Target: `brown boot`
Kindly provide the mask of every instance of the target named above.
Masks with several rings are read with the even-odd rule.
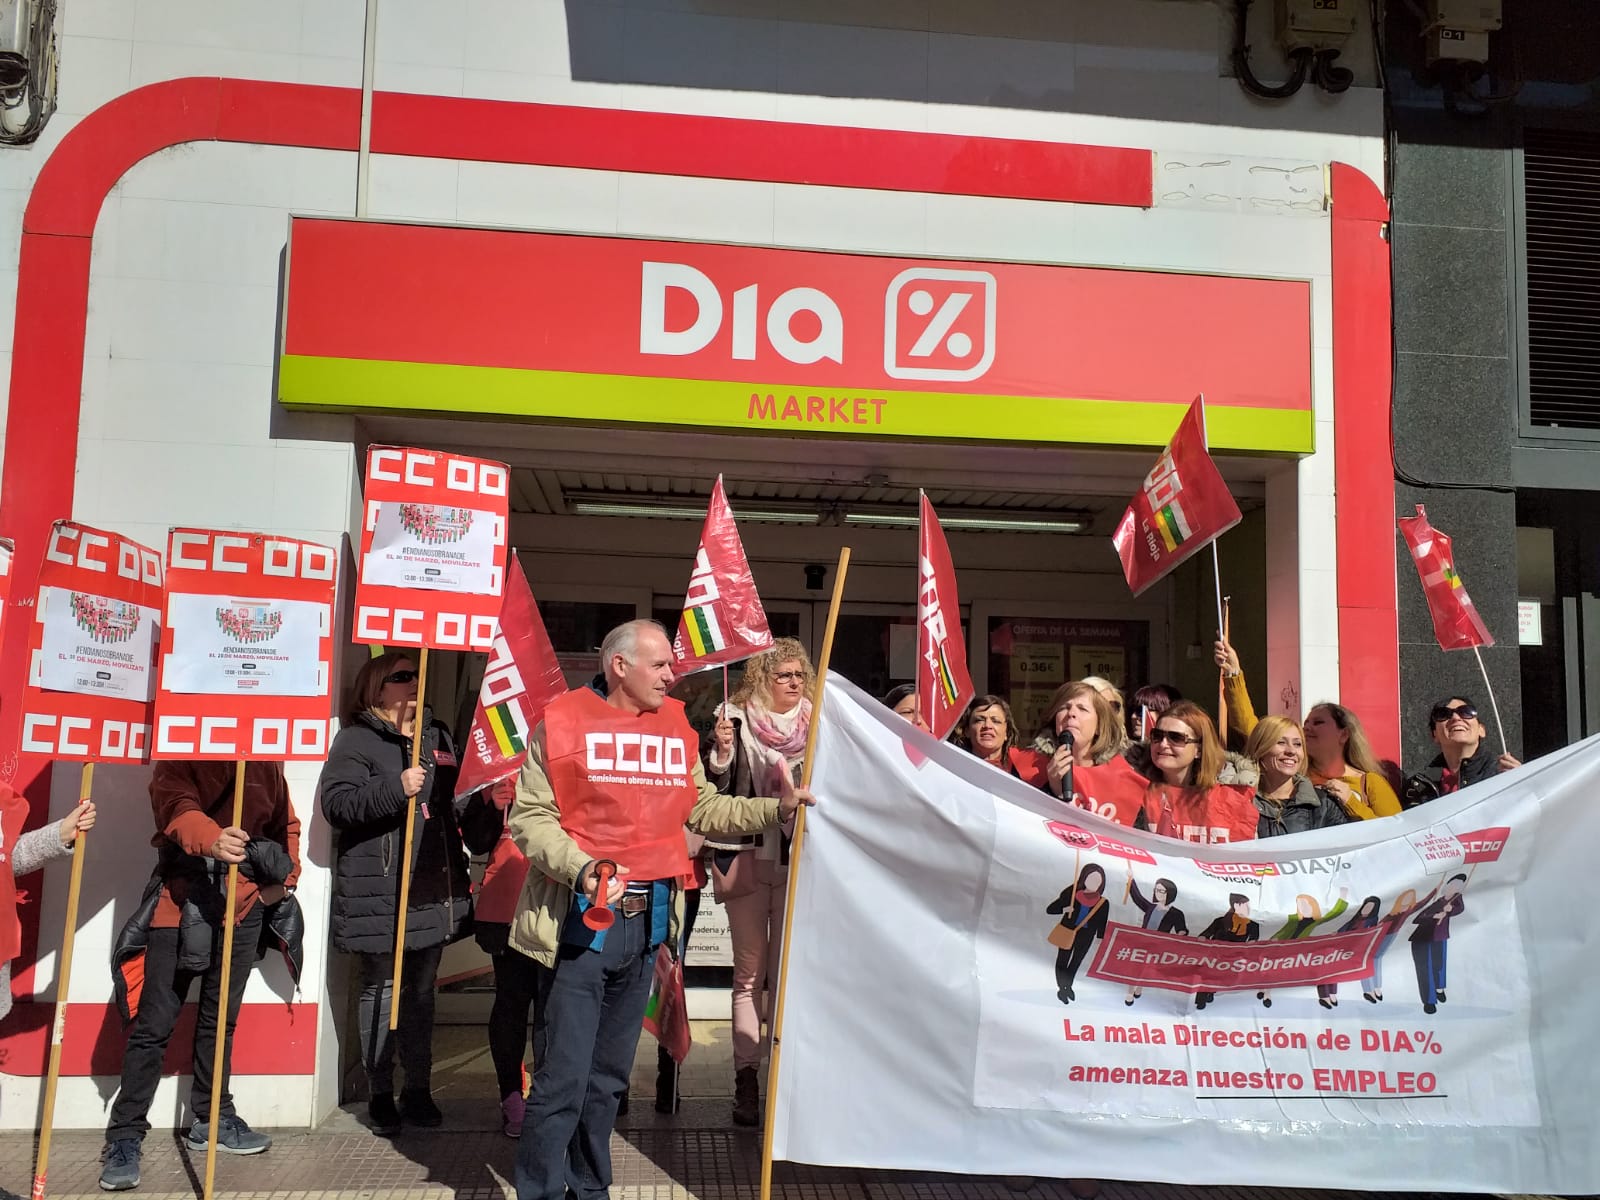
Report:
[[[755,1067],[746,1067],[736,1070],[734,1101],[732,1111],[732,1119],[735,1125],[750,1127],[759,1126],[761,1119],[758,1073]]]

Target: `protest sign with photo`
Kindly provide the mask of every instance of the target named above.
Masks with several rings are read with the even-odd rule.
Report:
[[[40,572],[29,641],[30,663],[24,701],[22,752],[92,762],[143,761],[149,754],[148,736],[163,596],[163,565],[160,553],[117,534],[66,521],[57,521],[49,535]]]
[[[155,758],[316,760],[326,756],[331,720],[332,624],[339,555],[332,547],[275,535],[199,529],[173,529],[169,536],[167,617],[156,703]]]
[[[491,650],[504,590],[508,548],[509,468],[502,463],[412,448],[373,445],[368,451],[360,561],[355,600],[355,642],[369,644],[486,651]]]

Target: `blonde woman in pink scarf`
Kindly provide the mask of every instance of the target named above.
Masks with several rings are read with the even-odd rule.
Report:
[[[768,1043],[762,1027],[771,1015],[771,992],[776,986],[786,896],[789,830],[775,826],[759,835],[740,838],[706,837],[715,896],[728,911],[733,957],[732,1025],[735,1076],[734,1124],[753,1127],[762,1123],[759,1071]],[[779,638],[771,649],[748,660],[739,686],[728,703],[720,708],[706,756],[706,777],[724,793],[740,795],[781,795],[779,780],[785,775],[798,783],[812,710],[809,694],[815,672],[804,647],[794,638]]]

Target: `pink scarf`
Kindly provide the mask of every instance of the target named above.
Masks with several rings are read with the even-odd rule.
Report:
[[[763,746],[786,759],[795,759],[803,754],[807,739],[812,707],[809,698],[801,698],[797,719],[787,734],[782,733],[776,726],[769,711],[752,696],[744,706],[751,730]]]

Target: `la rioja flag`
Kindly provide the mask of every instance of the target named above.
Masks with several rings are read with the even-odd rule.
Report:
[[[1454,567],[1451,538],[1433,529],[1422,505],[1417,505],[1416,515],[1397,519],[1418,571],[1438,641],[1444,651],[1495,645]]]
[[[515,550],[508,570],[502,609],[471,726],[462,755],[456,791],[458,798],[503,780],[518,772],[526,759],[530,732],[537,726],[547,705],[567,690],[564,676]]]
[[[923,493],[920,510],[918,613],[918,653],[916,687],[920,711],[935,739],[947,738],[975,694],[967,667],[967,655],[960,624],[960,614],[955,575],[946,540],[931,503]]]
[[[1137,596],[1241,520],[1241,513],[1208,452],[1205,434],[1203,398],[1198,396],[1125,512],[1112,537],[1130,589]]]
[[[713,490],[674,645],[676,670],[679,675],[745,659],[772,646],[773,639],[719,475]]]

